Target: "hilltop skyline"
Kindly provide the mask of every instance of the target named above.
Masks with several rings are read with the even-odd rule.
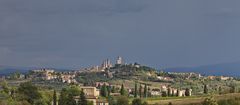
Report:
[[[240,1],[210,0],[206,0],[196,1],[188,0],[184,2],[178,0],[170,1],[122,0],[103,1],[91,0],[84,1],[73,0],[69,1],[59,0],[52,0],[30,1],[24,0],[20,1],[16,0],[0,0],[0,65],[31,67],[58,67],[56,68],[69,67],[73,68],[86,67],[98,64],[105,58],[113,59],[117,56],[122,56],[129,63],[136,62],[158,68],[163,67],[176,67],[195,66],[224,63],[240,61],[239,36],[240,30],[237,28],[240,27],[240,9],[239,5]]]

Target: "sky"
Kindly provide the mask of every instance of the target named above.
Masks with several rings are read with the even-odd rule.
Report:
[[[158,68],[194,66],[240,61],[240,9],[240,0],[0,0],[0,65],[38,67],[76,68],[85,67],[99,64],[105,59],[109,58],[114,62],[117,56],[122,56],[127,63],[131,63],[136,62]]]

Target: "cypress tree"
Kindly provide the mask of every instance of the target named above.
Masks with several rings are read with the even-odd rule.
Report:
[[[174,95],[174,90],[172,90],[172,98]]]
[[[114,85],[111,90],[112,93],[115,93],[116,91],[116,90]]]
[[[141,99],[142,96],[142,85],[140,84],[139,91],[139,95]]]
[[[151,91],[150,87],[148,87],[147,92],[147,97],[151,97],[151,95],[150,91]]]
[[[107,97],[108,95],[108,90],[106,84],[105,84],[101,87],[101,91],[100,92],[103,97]]]
[[[147,98],[147,85],[145,83],[144,90],[144,98]]]
[[[206,84],[204,86],[204,94],[208,94],[208,88]]]
[[[79,101],[78,100],[78,105],[87,105],[87,101],[85,96],[85,92],[84,94],[83,89],[80,94]]]
[[[120,94],[122,95],[125,95],[125,91],[123,83],[120,90]]]
[[[167,92],[166,91],[162,91],[162,97],[167,97]]]
[[[107,86],[107,96],[110,96],[111,91],[111,87],[109,86]]]
[[[134,97],[137,98],[137,83],[135,83],[135,86]]]
[[[218,90],[220,95],[221,93],[222,95],[222,87],[220,86]]]
[[[188,88],[186,88],[185,92],[185,96],[190,96],[190,89]]]
[[[178,97],[180,90],[178,88],[177,91],[176,96]]]
[[[57,99],[56,90],[54,90],[53,97],[53,105],[57,105]]]
[[[167,95],[168,97],[171,96],[171,90],[169,86],[167,90]]]

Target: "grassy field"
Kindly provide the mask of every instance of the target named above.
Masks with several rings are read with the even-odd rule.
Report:
[[[195,96],[191,97],[178,97],[160,98],[162,97],[158,98],[152,98],[146,99],[147,102],[152,105],[157,103],[157,105],[166,105],[170,102],[174,105],[183,105],[198,104],[204,101],[204,99],[208,97],[208,96]],[[214,98],[217,100],[229,99],[237,97],[240,97],[240,93],[234,93],[232,94],[216,95],[214,95]]]

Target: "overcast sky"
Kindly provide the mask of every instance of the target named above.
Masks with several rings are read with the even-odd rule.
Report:
[[[0,0],[0,65],[41,67],[63,67],[78,68],[87,66],[100,64],[102,60],[109,58],[113,60],[118,56],[122,56],[128,63],[137,62],[159,68],[164,67],[193,66],[229,62],[240,61],[240,0]]]

